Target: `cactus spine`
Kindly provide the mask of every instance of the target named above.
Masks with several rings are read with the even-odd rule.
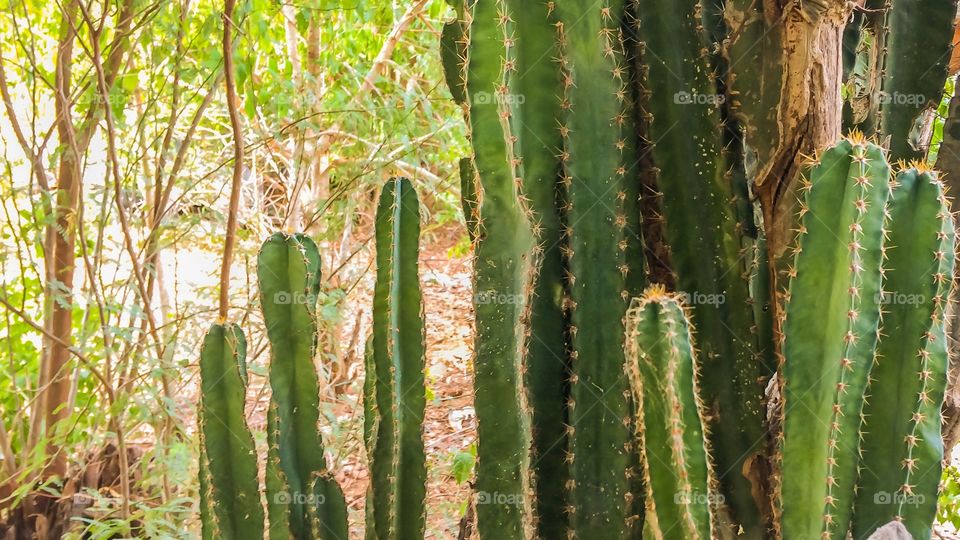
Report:
[[[779,495],[782,508],[782,533],[785,538],[846,538],[857,468],[860,413],[878,329],[881,250],[890,171],[880,147],[860,140],[844,140],[826,152],[804,180],[804,197],[794,265],[788,272],[791,279],[786,296],[784,358],[780,370],[783,399],[783,431],[781,447],[782,482]]]
[[[626,355],[632,372],[631,380],[638,405],[639,429],[648,512],[647,527],[653,531],[654,538],[665,539],[711,538],[711,518],[708,503],[711,484],[701,411],[702,405],[697,394],[697,370],[690,326],[678,298],[658,286],[648,289],[642,298],[635,300],[627,315]]]
[[[270,380],[273,401],[276,407],[276,439],[282,476],[286,483],[284,492],[268,494],[268,498],[285,498],[289,503],[289,532],[295,538],[341,539],[347,536],[345,501],[339,486],[328,471],[319,430],[318,376],[313,362],[317,336],[315,307],[319,290],[320,258],[316,244],[305,235],[276,233],[265,242],[259,253],[257,265],[261,304],[271,348]]]
[[[866,538],[877,528],[894,519],[902,522],[915,539],[930,539],[944,450],[940,436],[940,411],[946,383],[947,349],[944,327],[945,310],[953,276],[954,226],[943,192],[943,187],[934,172],[912,167],[898,173],[892,198],[884,289],[885,307],[880,338],[864,410],[863,431],[863,453],[853,529],[854,539]]]
[[[214,536],[228,540],[263,539],[264,517],[257,477],[257,462],[253,438],[244,417],[245,391],[243,369],[246,353],[246,340],[239,326],[231,324],[214,324],[205,336],[200,354],[202,430],[205,466],[200,474],[209,472],[210,488],[216,525],[216,536],[210,530],[210,520],[204,521],[204,536]]]
[[[530,457],[530,418],[523,381],[523,356],[527,346],[523,323],[527,316],[535,244],[527,212],[518,192],[521,183],[511,122],[514,107],[509,94],[516,68],[513,14],[504,0],[492,0],[472,3],[454,2],[458,18],[445,27],[447,50],[461,51],[456,55],[445,53],[445,69],[449,84],[467,116],[470,141],[474,150],[473,167],[461,167],[461,171],[474,171],[475,208],[467,210],[476,221],[474,232],[474,301],[476,330],[474,368],[475,406],[478,418],[477,509],[478,529],[482,537],[511,539],[529,537],[533,526],[532,511],[528,495],[531,488]]]
[[[425,522],[424,506],[426,470],[422,431],[425,406],[424,367],[424,329],[421,294],[418,275],[419,207],[416,193],[408,179],[397,178],[389,181],[382,190],[376,217],[377,278],[374,292],[371,370],[365,412],[374,416],[366,419],[371,455],[371,503],[366,512],[372,512],[373,531],[367,532],[380,540],[423,538]]]

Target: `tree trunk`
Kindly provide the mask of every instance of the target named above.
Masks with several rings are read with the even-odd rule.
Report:
[[[76,218],[82,179],[80,173],[78,149],[72,118],[71,90],[70,83],[73,49],[78,21],[76,2],[70,2],[64,6],[55,77],[57,128],[60,143],[63,149],[59,165],[56,198],[56,214],[57,232],[54,238],[52,253],[46,254],[53,259],[53,276],[60,287],[48,287],[48,292],[53,293],[50,329],[55,339],[51,340],[46,362],[41,368],[39,408],[44,431],[49,432],[59,421],[69,417],[69,410],[66,406],[70,389],[69,348],[72,332],[72,293],[75,265]],[[44,472],[45,476],[64,476],[66,472],[66,457],[55,442],[51,438],[46,450],[49,461]]]

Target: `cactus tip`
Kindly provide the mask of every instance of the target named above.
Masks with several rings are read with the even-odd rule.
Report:
[[[643,294],[644,298],[650,301],[660,301],[671,297],[664,285],[659,283],[649,285],[645,290]]]

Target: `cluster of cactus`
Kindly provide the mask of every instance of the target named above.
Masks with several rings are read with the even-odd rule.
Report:
[[[473,154],[459,163],[464,210],[475,253],[475,401],[478,419],[477,518],[481,538],[590,538],[743,536],[749,538],[844,538],[849,529],[860,539],[890,520],[901,519],[916,538],[929,536],[939,463],[938,409],[944,391],[942,321],[953,258],[952,224],[937,176],[919,166],[903,169],[891,180],[890,162],[921,157],[915,125],[940,95],[947,68],[933,52],[950,46],[954,2],[925,1],[909,8],[896,0],[855,14],[844,37],[860,46],[844,58],[848,83],[866,80],[877,95],[848,99],[844,125],[863,129],[889,149],[853,136],[822,152],[819,165],[784,180],[774,196],[787,218],[773,223],[756,188],[770,189],[769,174],[785,129],[802,129],[782,106],[791,61],[777,51],[782,34],[794,30],[764,1],[606,0],[597,5],[556,2],[523,5],[511,0],[450,0],[457,16],[443,28],[440,50],[452,98],[463,108]],[[896,235],[920,235],[921,223],[939,232],[897,254]],[[827,17],[826,2],[796,6],[798,21]],[[886,305],[884,296],[922,289],[922,304]],[[799,229],[792,251],[768,247],[768,235],[786,236]],[[672,293],[656,292],[629,308],[649,285],[662,285]],[[852,2],[827,15],[851,15]],[[653,452],[642,441],[664,441]],[[922,33],[914,27],[936,18]],[[879,391],[884,400],[864,400]]]
[[[426,465],[422,431],[426,396],[424,382],[424,325],[417,263],[420,219],[417,195],[408,179],[399,178],[389,181],[382,191],[376,215],[376,280],[373,304],[373,331],[368,342],[365,365],[364,408],[364,429],[371,470],[367,502],[366,538],[383,540],[423,538],[425,527],[425,506]]]
[[[890,521],[900,521],[914,538],[930,538],[944,451],[938,430],[947,366],[944,314],[954,265],[954,224],[937,175],[919,166],[905,168],[892,177],[881,148],[859,140],[845,140],[824,153],[805,179],[794,265],[788,269],[789,285],[784,297],[783,353],[778,374],[782,398],[778,408],[777,485],[772,535],[784,538],[865,538]],[[628,364],[634,370],[648,523],[656,538],[709,538],[723,518],[723,495],[714,488],[715,464],[710,461],[707,439],[700,438],[708,411],[700,397],[690,313],[684,311],[681,296],[654,285],[628,311],[626,341]]]
[[[261,306],[271,347],[270,380],[272,395],[267,417],[267,454],[265,480],[266,503],[270,539],[309,538],[340,540],[347,538],[347,510],[342,490],[328,469],[319,427],[319,383],[314,361],[317,336],[316,306],[320,283],[320,256],[316,244],[305,235],[276,233],[262,245],[257,264]],[[239,325],[215,324],[206,335],[200,357],[202,446],[201,465],[202,495],[202,526],[204,538],[264,538],[264,515],[253,435],[246,423],[244,411],[246,391],[246,340]]]
[[[853,135],[822,151],[815,165],[776,184],[777,213],[770,210],[771,175],[789,130],[801,129],[787,86],[802,78],[778,43],[796,38],[796,25],[849,13],[854,3],[789,3],[790,15],[769,13],[775,3],[743,0],[605,0],[596,6],[572,2],[520,4],[514,0],[450,0],[457,16],[442,29],[442,60],[451,95],[463,108],[473,155],[459,162],[464,211],[474,251],[475,403],[478,418],[477,517],[480,538],[829,538],[865,538],[888,521],[901,521],[915,538],[929,538],[943,452],[938,416],[946,382],[945,311],[953,276],[954,228],[938,176],[917,163],[891,174],[891,161],[922,157],[919,128],[946,75],[942,60],[923,61],[928,52],[949,46],[953,1],[921,0],[908,11],[900,0],[867,1],[843,37],[857,46],[844,58],[849,93],[843,122],[865,131],[889,149]],[[377,275],[364,390],[364,438],[372,466],[366,518],[368,538],[420,538],[425,530],[423,319],[416,260],[419,215],[415,194],[407,181],[393,180],[384,188],[377,214]],[[319,283],[319,253],[303,235],[275,235],[264,245],[259,262],[261,300],[272,348],[266,489],[271,538],[347,538],[346,504],[326,465],[318,428],[315,301]],[[201,356],[205,537],[262,537],[264,518],[252,436],[244,423],[245,343],[239,327],[222,324],[210,329]],[[781,250],[788,230],[796,230],[790,251]],[[284,294],[307,302],[279,302]]]
[[[424,533],[426,469],[422,432],[426,396],[424,384],[424,328],[418,271],[419,203],[410,181],[396,177],[383,187],[376,217],[376,277],[373,307],[373,326],[366,353],[364,396],[364,440],[368,451],[371,473],[367,505],[367,537],[381,540],[422,538]],[[272,395],[267,417],[267,454],[265,465],[265,488],[269,539],[348,539],[347,508],[341,488],[328,469],[319,427],[319,383],[314,361],[317,343],[316,303],[320,289],[320,255],[316,244],[306,235],[276,233],[262,245],[257,266],[260,300],[271,351],[269,376]],[[247,381],[245,336],[238,325],[215,324],[207,334],[201,353],[201,420],[202,448],[200,464],[201,518],[203,538],[264,538],[264,516],[254,439],[245,421],[244,408]]]

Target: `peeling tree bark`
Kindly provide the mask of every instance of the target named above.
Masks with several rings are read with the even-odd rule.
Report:
[[[783,1],[732,0],[724,14],[732,33],[726,51],[731,65],[732,111],[746,127],[745,139],[748,166],[754,174],[753,194],[761,203],[771,261],[780,257],[788,247],[792,225],[795,220],[793,187],[802,165],[817,152],[835,142],[841,133],[842,105],[842,35],[852,4],[836,0],[826,0],[805,2]]]

